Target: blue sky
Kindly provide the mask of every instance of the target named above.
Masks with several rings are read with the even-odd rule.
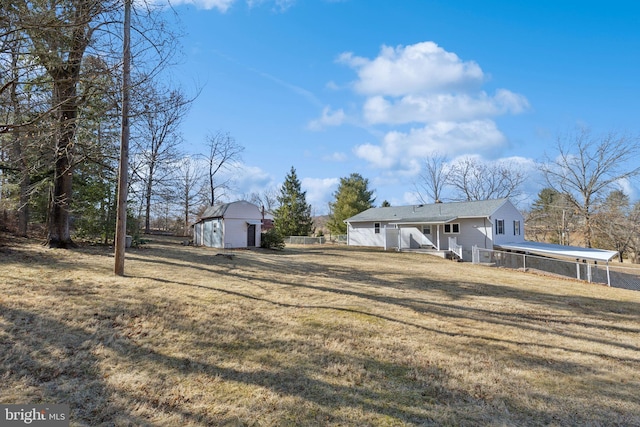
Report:
[[[242,158],[244,171],[237,176],[236,196],[278,187],[293,165],[316,215],[325,213],[340,178],[356,172],[369,179],[378,204],[387,199],[393,205],[416,203],[415,186],[422,159],[436,151],[454,159],[472,154],[488,162],[508,159],[529,175],[524,189],[534,197],[543,184],[534,163],[553,153],[557,137],[582,125],[597,133],[614,131],[638,134],[640,111],[640,4],[634,1],[543,0],[533,1],[411,0],[171,0],[185,33],[182,61],[174,71],[174,81],[190,92],[197,86],[203,88],[184,123],[185,149],[192,153],[204,152],[205,136],[218,131],[229,132],[245,149]],[[631,188],[635,200],[640,193]]]

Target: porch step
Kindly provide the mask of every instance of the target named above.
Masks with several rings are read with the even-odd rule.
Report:
[[[437,249],[434,245],[424,244],[423,244],[419,246],[421,247],[419,248],[424,249],[433,250],[437,250]]]

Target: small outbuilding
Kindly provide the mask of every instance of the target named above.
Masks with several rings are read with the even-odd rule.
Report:
[[[194,225],[194,245],[226,249],[233,248],[260,247],[263,216],[261,209],[256,205],[246,201],[237,201],[229,203],[215,205],[207,208],[200,218]]]

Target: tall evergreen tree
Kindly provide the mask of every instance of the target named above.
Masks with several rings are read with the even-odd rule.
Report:
[[[327,225],[331,232],[335,234],[346,234],[347,228],[344,220],[374,206],[375,199],[373,196],[374,191],[368,189],[369,181],[357,173],[352,173],[349,177],[340,179],[338,190],[334,193],[335,201],[330,204],[331,213]]]
[[[526,219],[527,229],[527,238],[536,241],[562,244],[567,245],[571,243],[570,239],[572,231],[577,228],[577,221],[571,199],[569,195],[561,193],[550,187],[546,187],[539,191],[537,198],[533,203]]]
[[[292,167],[283,184],[277,197],[279,206],[274,213],[274,226],[277,232],[282,236],[307,236],[313,233],[313,221],[311,215],[311,207],[306,201],[306,192],[301,190],[301,184],[297,177],[296,172],[294,167]]]

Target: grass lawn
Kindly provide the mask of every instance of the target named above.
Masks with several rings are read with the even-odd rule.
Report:
[[[283,252],[237,250],[227,257],[212,249],[181,246],[176,239],[155,238],[147,246],[127,252],[124,278],[113,276],[113,251],[102,247],[84,247],[68,251],[47,249],[29,240],[5,240],[0,252],[0,403],[65,403],[71,405],[71,425],[110,426],[288,426],[320,425],[351,426],[475,425],[509,426],[546,425],[640,426],[640,292],[442,260],[422,254],[386,252],[336,246],[287,247]]]

